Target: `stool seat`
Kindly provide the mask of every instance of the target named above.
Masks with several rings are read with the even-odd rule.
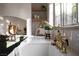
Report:
[[[45,35],[45,39],[50,39],[50,33],[46,33]]]

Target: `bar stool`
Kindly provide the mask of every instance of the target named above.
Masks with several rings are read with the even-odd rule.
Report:
[[[45,39],[50,39],[50,33],[45,33]]]

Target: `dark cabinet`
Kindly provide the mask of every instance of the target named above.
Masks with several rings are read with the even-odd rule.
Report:
[[[4,55],[4,54],[6,50],[6,40],[7,36],[5,35],[0,35],[0,55]]]

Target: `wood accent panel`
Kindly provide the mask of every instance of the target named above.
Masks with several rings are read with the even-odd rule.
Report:
[[[48,20],[38,19],[32,19],[32,22],[39,22],[46,21]]]

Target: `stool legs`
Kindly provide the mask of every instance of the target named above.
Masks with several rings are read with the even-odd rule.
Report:
[[[50,34],[45,34],[45,39],[50,39]]]

